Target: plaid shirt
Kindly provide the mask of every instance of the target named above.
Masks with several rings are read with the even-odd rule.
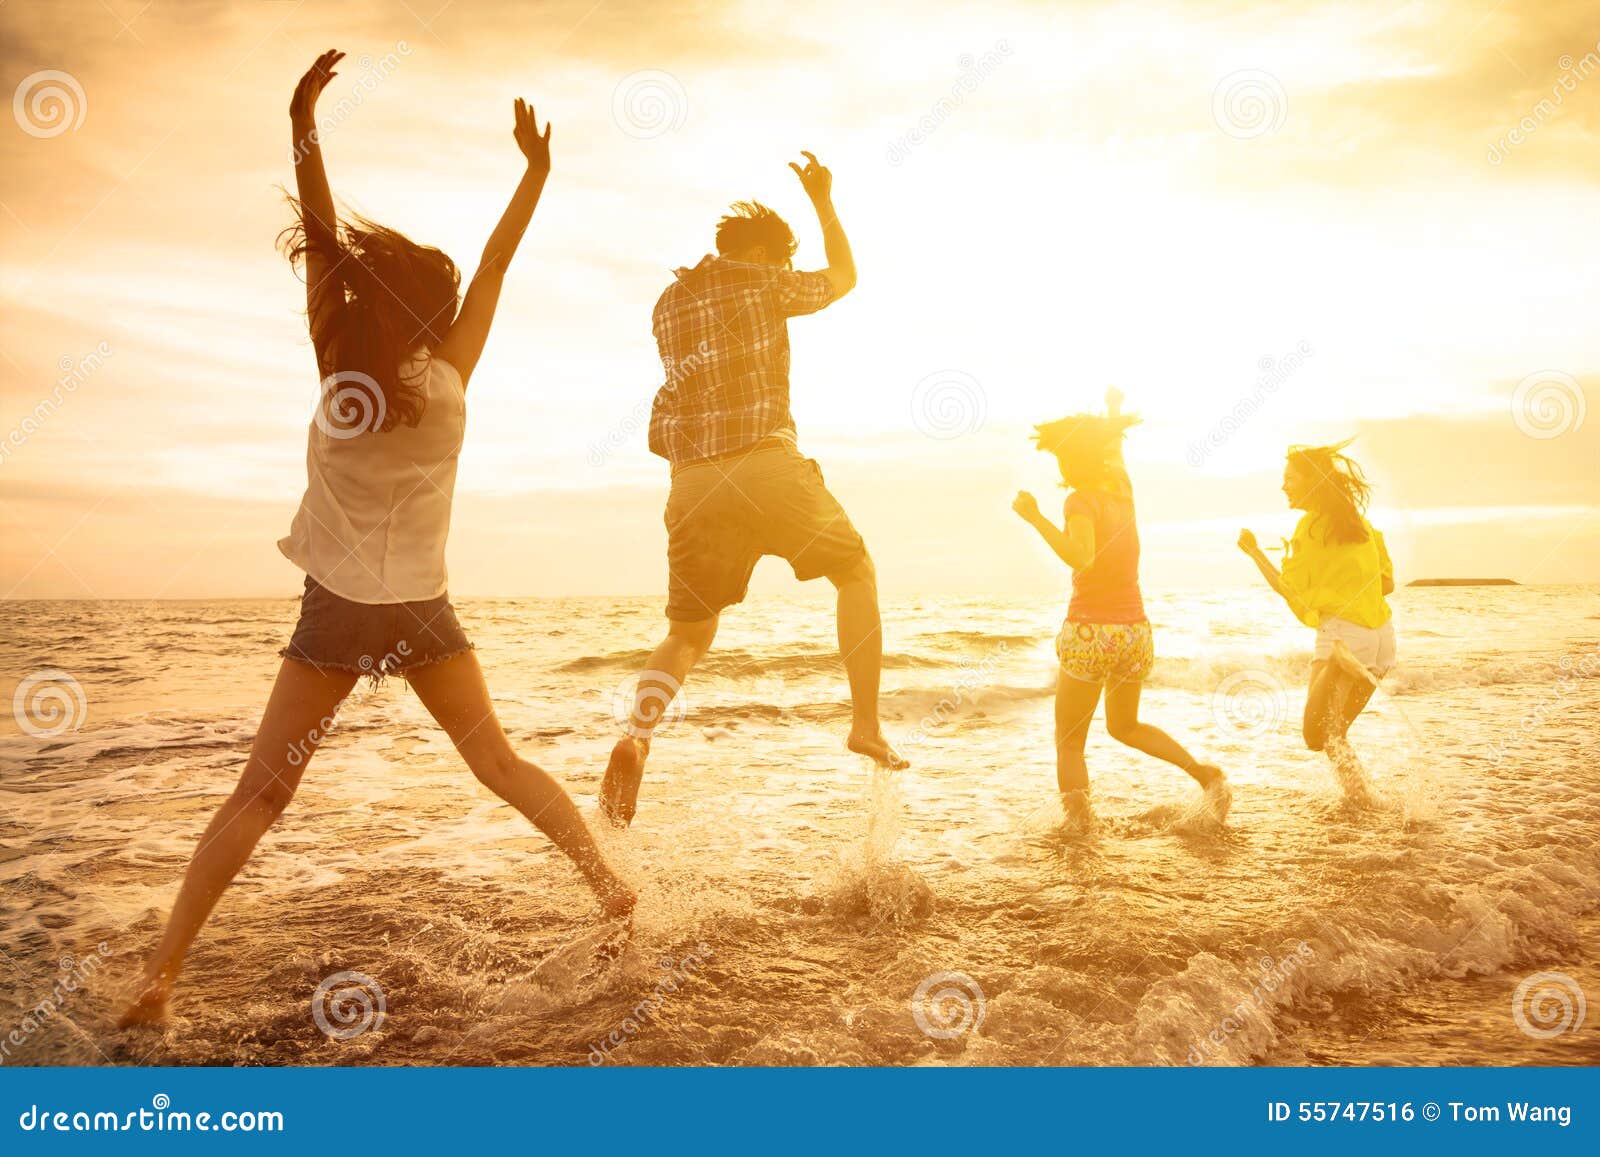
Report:
[[[680,269],[655,306],[652,325],[668,380],[655,395],[649,430],[649,449],[677,465],[743,450],[776,432],[795,430],[789,403],[790,350],[786,318],[817,312],[833,300],[832,286],[825,274],[733,261],[707,254],[694,269]]]

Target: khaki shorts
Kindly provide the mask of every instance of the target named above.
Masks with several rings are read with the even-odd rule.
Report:
[[[866,557],[866,546],[837,500],[825,486],[820,467],[787,441],[775,438],[742,455],[687,464],[674,471],[665,517],[668,534],[669,592],[667,618],[678,622],[702,621],[743,600],[756,563],[766,554],[787,559],[799,581],[844,574],[856,568]]]

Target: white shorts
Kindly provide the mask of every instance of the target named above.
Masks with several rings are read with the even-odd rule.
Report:
[[[1323,621],[1318,630],[1313,655],[1314,662],[1329,659],[1335,640],[1342,640],[1358,660],[1377,677],[1382,678],[1395,663],[1396,642],[1392,619],[1376,629],[1364,627],[1350,621],[1338,618],[1330,618]]]

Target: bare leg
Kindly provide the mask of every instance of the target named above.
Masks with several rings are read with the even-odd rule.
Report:
[[[600,807],[603,815],[616,827],[627,827],[635,814],[644,765],[655,729],[692,669],[711,648],[720,619],[714,615],[708,619],[691,622],[669,621],[669,633],[653,652],[647,670],[640,675],[630,713],[627,734],[615,744],[600,788]]]
[[[1359,802],[1370,798],[1370,790],[1364,770],[1347,739],[1348,730],[1370,700],[1376,686],[1369,678],[1359,678],[1327,660],[1314,661],[1303,721],[1303,734],[1308,749],[1326,753],[1346,794]]]
[[[199,842],[159,944],[145,968],[138,995],[119,1021],[120,1026],[160,1020],[188,949],[223,892],[252,853],[260,838],[283,812],[294,795],[306,765],[330,727],[337,707],[356,682],[357,674],[317,668],[295,660],[283,660],[243,773],[231,796],[214,815]]]
[[[475,653],[469,650],[452,658],[409,671],[406,677],[428,711],[446,732],[478,780],[522,813],[573,861],[602,902],[608,916],[624,916],[631,912],[637,896],[608,866],[563,785],[542,769],[516,756],[496,716]]]
[[[1142,682],[1126,681],[1106,689],[1106,716],[1107,730],[1113,739],[1178,767],[1183,770],[1204,787],[1222,778],[1222,772],[1213,765],[1201,763],[1168,734],[1156,726],[1140,721],[1139,710],[1142,693]]]
[[[865,557],[854,570],[830,578],[837,589],[837,630],[838,642],[852,696],[852,726],[846,743],[849,750],[870,757],[883,766],[895,769],[907,768],[910,764],[894,750],[882,734],[878,705],[882,659],[882,630],[874,568],[870,558]]]
[[[1058,786],[1067,820],[1077,826],[1086,826],[1092,817],[1089,799],[1089,783],[1084,751],[1087,736],[1101,693],[1101,684],[1075,679],[1059,671],[1055,704],[1055,738]]]

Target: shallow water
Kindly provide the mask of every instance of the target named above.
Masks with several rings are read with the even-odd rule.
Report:
[[[3,1063],[353,1064],[773,1064],[1596,1063],[1599,1010],[1578,1026],[1578,996],[1600,994],[1600,590],[1568,588],[1405,590],[1395,600],[1402,662],[1351,735],[1379,798],[1372,808],[1348,804],[1325,760],[1297,744],[1310,637],[1260,590],[1151,596],[1160,660],[1145,695],[1145,716],[1228,769],[1236,800],[1224,829],[1192,816],[1197,793],[1181,773],[1094,735],[1088,751],[1100,823],[1087,837],[1061,833],[1050,742],[1055,607],[1022,601],[904,600],[886,606],[885,716],[915,767],[898,775],[876,772],[841,747],[848,714],[827,599],[759,600],[728,614],[715,650],[656,743],[634,830],[604,840],[642,896],[636,935],[617,964],[595,964],[594,905],[571,868],[521,817],[477,785],[400,681],[356,691],[295,800],[201,934],[167,1029],[115,1032],[112,1016],[157,933],[197,834],[235,780],[296,610],[294,601],[7,603],[6,685],[45,667],[70,672],[84,696],[65,705],[74,728],[44,739],[0,719],[0,975]],[[462,600],[457,610],[477,645],[506,728],[524,754],[563,776],[589,815],[618,711],[661,626],[657,600]],[[345,970],[364,974],[348,999],[313,1001],[319,983]]]

